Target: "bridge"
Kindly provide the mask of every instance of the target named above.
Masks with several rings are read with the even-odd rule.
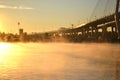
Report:
[[[102,16],[102,17],[92,20],[87,23],[81,25],[75,28],[69,29],[60,30],[56,31],[52,31],[47,33],[48,35],[56,37],[56,36],[63,37],[70,40],[71,41],[79,42],[82,41],[115,41],[120,39],[120,17],[119,6],[120,0],[111,0],[112,1],[116,2],[115,3],[115,8],[113,9],[113,13],[105,15]],[[107,1],[107,3],[106,6],[107,4],[109,5],[112,6],[110,5],[114,3],[112,3],[108,4],[109,1],[110,2],[110,0],[108,0]],[[98,0],[98,4],[99,2],[102,0]],[[95,12],[95,9],[93,13],[92,16]],[[104,9],[105,11],[107,10],[105,9]],[[98,5],[97,3],[97,7]],[[108,7],[107,5],[106,7]],[[94,16],[96,16],[95,14]]]

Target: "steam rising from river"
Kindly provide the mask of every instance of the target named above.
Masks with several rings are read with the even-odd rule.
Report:
[[[116,60],[120,60],[120,45],[118,44],[101,44],[91,43],[87,44],[83,43],[82,44],[66,43],[22,43],[0,43],[0,47],[4,44],[8,47],[0,50],[0,74],[0,79],[4,77],[8,77],[13,76],[11,77],[18,80],[23,79],[22,77],[24,76],[24,78],[29,74],[34,77],[36,79],[46,80],[46,79],[41,79],[40,76],[44,75],[44,78],[46,78],[48,75],[49,77],[47,80],[56,80],[56,78],[55,76],[59,76],[60,78],[59,80],[68,80],[72,80],[75,78],[77,78],[74,80],[81,80],[79,79],[77,79],[80,75],[82,80],[84,77],[84,80],[92,80],[93,78],[93,76],[87,73],[90,73],[96,75],[95,79],[98,80],[99,80],[100,75],[102,78],[105,74],[105,73],[109,71],[109,72],[108,76],[110,74],[114,75],[115,71],[115,62]],[[74,77],[73,78],[73,79],[67,79],[65,76],[64,79],[62,75],[66,75],[64,74],[68,74]],[[110,78],[105,77],[106,80],[111,80],[114,79],[110,77]],[[54,74],[54,78],[51,78],[52,74],[53,76]],[[83,76],[79,74],[81,74],[86,74]],[[91,73],[91,71],[97,73]],[[37,74],[36,77],[35,76],[35,74]],[[38,74],[39,76],[39,77],[37,76]]]

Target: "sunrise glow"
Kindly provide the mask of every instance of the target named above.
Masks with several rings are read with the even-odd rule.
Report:
[[[1,19],[0,21],[0,30],[3,28],[2,25]]]
[[[0,0],[0,80],[120,80],[119,74],[120,72],[120,16],[120,0]]]

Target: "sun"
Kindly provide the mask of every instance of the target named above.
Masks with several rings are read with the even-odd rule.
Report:
[[[0,28],[2,28],[2,25],[0,20]]]
[[[1,19],[0,20],[0,31],[3,30],[3,23]]]

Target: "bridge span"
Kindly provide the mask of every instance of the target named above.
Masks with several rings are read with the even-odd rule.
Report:
[[[63,37],[70,40],[71,41],[79,42],[82,41],[114,41],[119,40],[120,36],[120,17],[119,6],[119,2],[120,0],[116,0],[116,8],[115,13],[105,16],[95,20],[89,22],[76,28],[61,30],[48,32],[49,35],[54,37],[59,36],[59,37]]]

